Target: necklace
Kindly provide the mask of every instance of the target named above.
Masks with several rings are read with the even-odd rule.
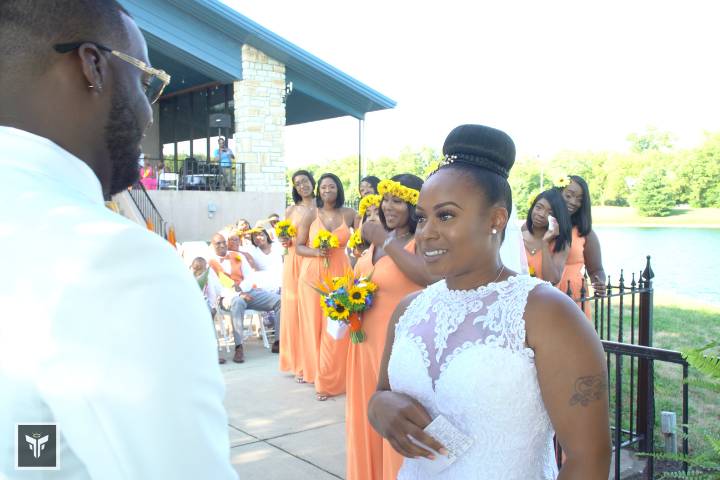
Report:
[[[502,267],[499,272],[495,279],[491,282],[489,283],[495,283],[499,279],[501,275],[504,271],[505,267],[503,263]]]

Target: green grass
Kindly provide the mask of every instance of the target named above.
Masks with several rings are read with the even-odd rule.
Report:
[[[644,217],[639,215],[633,207],[627,207],[594,206],[592,210],[593,225],[641,226],[674,227],[695,227],[720,228],[720,208],[702,208],[676,207],[668,217]]]
[[[665,349],[681,351],[705,345],[711,341],[720,339],[720,308],[709,306],[689,300],[664,296],[655,296],[653,346]],[[679,429],[682,422],[682,366],[663,362],[655,362],[655,407],[656,413],[655,448],[662,451],[662,439],[659,422],[661,411],[672,411],[676,413]],[[690,429],[689,442],[691,450],[695,452],[704,451],[710,447],[702,434],[708,431],[717,431],[720,421],[720,402],[714,393],[692,386],[689,391],[689,421]],[[630,360],[626,356],[623,360],[623,428],[629,428],[629,386]],[[618,306],[614,300],[613,306],[611,336],[613,340],[617,340]],[[613,405],[615,396],[614,387],[615,369],[614,356],[611,355],[610,375],[611,405]],[[630,310],[626,304],[625,311],[624,331],[625,341],[630,342]],[[698,374],[691,369],[690,378],[701,378]],[[614,412],[611,412],[611,423],[614,423]],[[637,372],[637,362],[635,362],[635,372]],[[681,447],[680,437],[677,445]]]

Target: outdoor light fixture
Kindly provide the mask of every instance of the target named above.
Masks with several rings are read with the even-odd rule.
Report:
[[[286,84],[282,97],[282,102],[286,104],[286,101],[287,97],[291,95],[293,91],[293,84],[294,83],[290,82]]]
[[[208,218],[212,219],[217,211],[217,207],[218,208],[216,204],[212,202],[211,201],[208,205],[207,209],[208,211]]]

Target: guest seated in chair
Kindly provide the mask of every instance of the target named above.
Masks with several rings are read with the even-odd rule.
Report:
[[[209,260],[210,267],[220,278],[221,283],[232,284],[233,295],[229,297],[224,297],[222,306],[229,309],[232,317],[235,345],[235,353],[233,361],[237,363],[244,363],[243,339],[244,319],[246,309],[250,309],[263,312],[274,312],[276,317],[280,319],[280,310],[281,304],[279,294],[260,288],[256,288],[252,281],[253,271],[251,267],[243,254],[236,252],[229,252],[226,239],[218,232],[211,238],[211,246],[215,256]]]
[[[283,261],[282,246],[277,242],[273,242],[270,238],[268,231],[261,226],[257,226],[253,229],[252,240],[255,250],[253,257],[255,273],[255,281],[257,285],[265,289],[273,292],[280,293],[282,283],[283,267]],[[275,335],[276,338],[272,346],[272,353],[279,353],[279,335],[280,331],[279,326],[280,318],[271,314],[269,317],[274,325]]]

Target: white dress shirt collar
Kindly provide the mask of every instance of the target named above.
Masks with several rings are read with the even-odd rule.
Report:
[[[34,175],[42,175],[60,183],[64,186],[64,190],[70,189],[81,194],[93,203],[103,203],[103,197],[101,185],[97,177],[87,164],[55,143],[48,139],[29,132],[11,127],[0,126],[0,163],[4,168],[11,167],[16,170],[26,171]]]

